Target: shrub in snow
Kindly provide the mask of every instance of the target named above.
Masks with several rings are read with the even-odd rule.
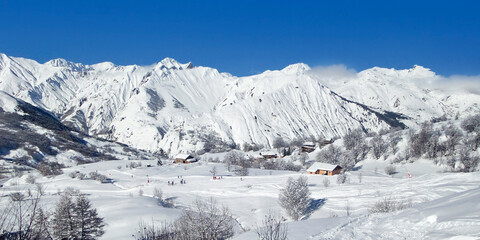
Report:
[[[99,181],[101,183],[106,183],[107,181],[107,177],[104,175],[100,174],[96,172],[90,172],[89,175],[90,178],[94,180]]]
[[[328,178],[324,178],[323,183],[323,184],[325,187],[329,187],[330,183],[330,180]]]
[[[26,182],[30,184],[35,184],[36,180],[35,176],[34,176],[31,174],[29,174],[26,179]]]
[[[302,176],[296,179],[291,177],[288,179],[285,188],[280,190],[279,199],[280,205],[285,209],[287,213],[292,219],[297,220],[306,213],[309,206],[311,202],[310,196],[311,192],[308,188],[308,181],[306,177]]]
[[[342,184],[347,182],[348,180],[348,178],[345,172],[343,172],[337,175],[337,184]]]
[[[81,180],[85,179],[86,175],[86,174],[83,173],[78,171],[73,172],[69,173],[69,176],[72,178],[76,178],[80,180]]]
[[[478,132],[478,130],[480,127],[480,114],[475,114],[477,115],[471,116],[462,121],[461,126],[466,132],[470,133],[476,131]]]
[[[384,170],[387,175],[392,175],[396,173],[396,167],[393,165],[390,165],[386,166]]]
[[[372,213],[384,213],[396,211],[404,209],[412,206],[412,205],[411,201],[400,201],[395,199],[391,197],[385,197],[381,200],[376,202],[373,206],[369,208],[369,212]]]
[[[181,217],[174,222],[172,227],[174,235],[174,239],[198,239],[202,240],[219,239],[227,239],[233,236],[234,233],[233,228],[233,219],[229,209],[224,206],[219,206],[217,202],[212,198],[207,201],[196,200],[192,209],[183,211]]]
[[[37,168],[43,176],[48,176],[59,175],[63,173],[62,168],[65,168],[65,165],[55,162],[48,162],[44,161],[40,163],[39,163],[37,167]]]
[[[152,221],[151,225],[144,222],[145,221],[140,221],[138,225],[138,229],[137,232],[132,236],[137,240],[174,240],[174,235],[172,232],[171,225],[165,224],[158,226]]]
[[[142,163],[140,162],[131,162],[125,166],[131,169],[137,168],[142,166]]]
[[[469,147],[465,146],[460,150],[459,156],[459,160],[463,167],[461,170],[464,172],[474,172],[479,164],[480,158],[477,156],[472,156],[472,152]]]
[[[269,212],[264,218],[262,222],[262,226],[257,227],[255,231],[257,233],[258,239],[263,240],[286,240],[287,238],[287,234],[288,230],[287,226],[284,222],[286,221],[286,219],[271,212]]]

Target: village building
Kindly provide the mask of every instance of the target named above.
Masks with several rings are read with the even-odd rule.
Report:
[[[261,156],[265,159],[277,158],[279,156],[275,153],[267,152],[265,153],[260,153]]]
[[[198,161],[191,155],[189,154],[177,154],[175,158],[174,163],[190,163]]]
[[[328,164],[328,163],[315,162],[311,167],[307,169],[307,173],[309,174],[322,175],[327,175],[331,176],[333,175],[340,174],[343,168],[337,165]]]
[[[314,151],[315,149],[315,143],[311,142],[306,142],[302,145],[301,150],[301,152],[305,152],[309,153]]]
[[[324,146],[327,145],[331,144],[335,141],[332,139],[327,139],[325,140],[324,140],[319,143],[322,148]]]

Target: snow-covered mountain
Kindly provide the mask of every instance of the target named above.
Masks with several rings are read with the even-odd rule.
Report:
[[[108,62],[91,65],[70,62],[63,59],[57,59],[41,64],[29,59],[11,57],[0,54],[0,90],[25,101],[53,112],[65,124],[87,134],[121,142],[137,148],[153,151],[163,150],[170,154],[210,148],[212,143],[217,146],[250,143],[272,145],[273,139],[279,136],[289,139],[312,136],[330,138],[343,135],[350,129],[362,127],[370,132],[403,124],[397,120],[398,115],[389,112],[398,112],[411,119],[406,121],[409,125],[448,113],[461,111],[460,107],[453,106],[459,102],[449,103],[454,97],[439,99],[437,95],[425,90],[413,88],[404,80],[436,76],[432,71],[419,67],[409,70],[396,70],[375,68],[359,73],[357,78],[343,84],[332,86],[334,92],[324,85],[322,77],[310,73],[310,67],[304,64],[293,64],[279,71],[267,71],[257,75],[245,77],[235,77],[208,67],[194,67],[191,63],[181,64],[170,57],[150,66],[118,66]]]
[[[346,98],[372,107],[379,110],[400,113],[410,119],[402,121],[409,126],[413,126],[417,125],[421,122],[442,116],[453,118],[457,115],[468,115],[480,112],[480,95],[465,91],[447,91],[438,87],[441,77],[429,69],[416,65],[413,68],[402,70],[389,69],[376,67],[362,71],[356,74],[352,74],[339,80],[331,77],[327,77],[314,73],[310,73],[334,91]]]
[[[69,166],[89,162],[95,162],[101,160],[128,159],[132,157],[145,159],[157,157],[144,152],[133,149],[125,145],[100,139],[89,137],[74,131],[61,123],[57,118],[47,111],[18,99],[0,90],[0,159],[7,161],[1,164],[17,164],[32,167],[39,167],[39,163],[51,160],[56,163],[61,163]]]

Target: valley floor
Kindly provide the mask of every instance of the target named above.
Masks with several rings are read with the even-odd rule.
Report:
[[[74,187],[87,194],[89,199],[107,224],[105,234],[101,239],[131,239],[141,221],[158,225],[177,219],[184,208],[191,206],[193,201],[213,197],[220,203],[228,206],[237,222],[235,239],[253,239],[257,237],[254,230],[261,222],[265,214],[272,210],[285,215],[278,202],[279,191],[285,184],[289,177],[307,176],[315,205],[312,213],[300,221],[287,220],[289,239],[480,239],[480,173],[446,173],[429,162],[418,162],[397,167],[398,172],[392,178],[383,172],[386,163],[374,161],[366,161],[354,171],[348,173],[349,182],[340,185],[336,183],[337,176],[320,176],[294,172],[250,169],[249,176],[244,177],[236,176],[226,170],[224,164],[202,162],[185,165],[168,164],[163,166],[157,166],[155,161],[141,161],[143,166],[135,169],[125,168],[130,161],[122,160],[93,163],[73,167],[64,170],[64,174],[53,178],[38,177],[37,181],[45,185],[47,194],[44,199],[47,208],[53,211],[54,204],[58,199],[58,192],[67,187]],[[412,203],[411,207],[396,212],[386,213],[370,213],[369,210],[375,203],[385,198]],[[102,184],[96,181],[72,179],[67,175],[74,170],[88,174],[94,170],[112,179],[114,183]],[[26,176],[8,180],[0,191],[2,196],[32,186],[25,183]],[[164,197],[173,199],[175,208],[166,208],[158,205],[153,193],[155,188],[162,189]],[[210,172],[214,165],[217,169],[217,175],[222,179],[213,179]],[[323,183],[325,177],[330,180],[330,186],[325,187]],[[167,181],[174,181],[175,185],[169,185]],[[186,184],[180,184],[181,179],[185,180]],[[411,173],[413,178],[409,178],[407,172]],[[154,167],[145,167],[149,163]]]

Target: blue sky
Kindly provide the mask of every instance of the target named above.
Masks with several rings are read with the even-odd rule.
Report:
[[[454,74],[480,75],[480,1],[345,1],[339,0],[321,1],[202,1],[176,0],[164,1],[27,1],[20,0],[10,1],[0,0],[0,51],[8,55],[30,58],[42,62],[58,57],[87,64],[109,61],[122,65],[133,64],[148,65],[170,56],[181,62],[191,61],[196,65],[208,66],[239,76],[250,75],[270,69],[280,69],[292,63],[303,62],[311,66],[341,64],[356,70],[363,70],[374,66],[400,68],[409,68],[416,64],[431,68],[435,72],[446,76]]]

